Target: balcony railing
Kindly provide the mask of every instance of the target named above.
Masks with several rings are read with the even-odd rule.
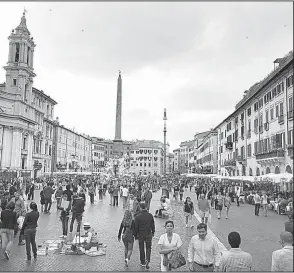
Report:
[[[244,162],[245,160],[244,156],[239,155],[239,156],[236,157],[236,160],[239,162]]]
[[[233,142],[228,142],[225,144],[227,149],[233,149]]]
[[[293,110],[289,111],[288,112],[288,116],[287,114],[288,118],[289,119],[293,119]]]
[[[225,160],[224,162],[224,166],[236,166],[236,161],[234,160]]]
[[[281,149],[277,149],[279,150],[273,150],[269,151],[256,154],[255,153],[256,159],[257,160],[265,159],[276,158],[283,158],[285,155],[285,151]]]
[[[284,122],[284,115],[280,115],[278,118],[278,122],[279,124],[283,124]]]
[[[267,132],[269,129],[269,122],[265,122],[267,123],[264,123],[264,127]]]

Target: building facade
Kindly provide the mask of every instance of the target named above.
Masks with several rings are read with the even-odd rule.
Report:
[[[52,170],[54,172],[60,172],[64,171],[71,172],[88,172],[92,171],[92,142],[90,137],[82,134],[80,134],[59,124],[58,118],[54,123],[54,132],[53,155],[53,162],[54,162]]]
[[[217,150],[217,131],[212,131],[207,134],[207,132],[206,131],[206,136],[199,141],[200,145],[197,147],[196,152],[196,173],[209,174],[217,174],[217,170],[218,166],[217,161],[218,160],[217,155],[218,157]]]
[[[179,148],[174,150],[173,149],[174,159],[174,171],[175,173],[179,173],[179,169],[180,157],[180,150]]]
[[[91,138],[92,144],[92,171],[95,172],[102,172],[103,169],[105,165],[105,160],[104,155],[105,151],[105,147],[103,144],[103,139],[94,137]]]
[[[54,107],[57,103],[42,91],[33,87],[33,82],[36,75],[34,71],[34,56],[35,44],[27,27],[24,13],[18,27],[12,31],[9,37],[9,52],[7,65],[3,67],[6,71],[6,82],[0,85],[0,162],[1,172],[11,172],[15,176],[23,176],[36,177],[41,175],[50,170],[52,166],[53,125],[54,115]]]
[[[185,141],[180,143],[180,161],[179,170],[181,174],[184,174],[189,172],[189,160],[191,156],[192,151],[190,150],[194,149],[194,141],[190,140],[191,141]]]
[[[148,140],[138,140],[131,146],[130,155],[130,166],[129,170],[131,173],[147,175],[152,174],[156,174],[163,175],[163,161],[164,147],[163,143],[158,141]]]
[[[293,173],[293,52],[291,52],[284,57],[277,59],[274,63],[279,65],[266,78],[252,86],[249,90],[244,92],[244,98],[235,106],[235,111],[215,128],[218,133],[218,174],[226,176],[257,176],[269,173]]]

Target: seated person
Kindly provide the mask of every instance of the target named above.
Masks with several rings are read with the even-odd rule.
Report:
[[[92,246],[93,247],[96,247],[98,251],[99,247],[99,243],[97,234],[94,230],[90,225],[89,223],[84,223],[85,236],[84,234],[83,237],[85,237],[85,242],[83,244],[83,248],[84,246],[85,250],[90,250]]]
[[[160,202],[160,206],[158,210],[156,210],[154,217],[162,217],[162,212],[167,210],[165,209],[168,207],[166,203],[166,201],[164,197],[165,196],[161,197]]]

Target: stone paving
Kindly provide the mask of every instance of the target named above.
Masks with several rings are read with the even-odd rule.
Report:
[[[122,242],[118,242],[117,237],[119,226],[123,216],[122,203],[118,208],[109,206],[109,197],[108,195],[100,202],[96,201],[94,205],[90,205],[88,196],[83,222],[90,222],[98,233],[100,241],[107,245],[107,252],[105,256],[91,257],[84,255],[79,256],[75,255],[66,255],[54,254],[50,252],[48,256],[39,256],[37,260],[29,263],[25,261],[25,246],[18,246],[16,242],[12,249],[11,257],[9,261],[3,259],[3,254],[0,250],[0,271],[145,271],[140,266],[138,242],[135,242],[133,254],[128,269],[124,264],[124,248]],[[227,236],[229,232],[234,230],[240,232],[242,239],[242,243],[241,247],[252,254],[253,258],[255,271],[270,271],[271,255],[272,251],[278,249],[279,232],[283,230],[283,223],[287,217],[275,215],[272,211],[267,218],[262,216],[256,217],[253,212],[253,206],[249,205],[243,205],[239,208],[233,204],[231,211],[231,216],[229,220],[222,219],[218,220],[214,218],[210,228],[228,249]],[[51,215],[47,215],[41,214],[37,234],[37,244],[41,244],[48,239],[58,239],[61,234],[61,223],[59,220],[59,213],[56,212],[56,204],[54,204],[51,211]],[[192,236],[196,234],[196,229],[185,228],[185,222],[181,202],[172,201],[174,214],[175,232],[179,234],[183,242],[183,254],[187,258],[187,250],[189,242]],[[160,258],[157,245],[159,237],[165,232],[163,219],[155,218],[156,231],[153,242],[150,267],[150,271],[160,271]],[[153,213],[159,204],[160,192],[154,193],[151,205],[151,212]],[[195,193],[186,191],[184,196],[192,196],[193,201],[196,201]],[[188,271],[188,267],[184,266],[177,271]],[[198,224],[198,221],[194,218],[194,225]],[[36,191],[37,201],[39,193]]]

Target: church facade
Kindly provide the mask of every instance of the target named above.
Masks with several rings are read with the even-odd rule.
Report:
[[[36,45],[27,27],[26,22],[25,13],[23,13],[19,26],[13,30],[8,38],[9,42],[9,51],[7,64],[3,67],[6,71],[6,82],[0,85],[0,175],[4,179],[16,177],[36,177],[51,171],[52,165],[54,114],[54,106],[58,103],[42,91],[33,87],[34,77],[36,77],[34,70],[34,53]]]

